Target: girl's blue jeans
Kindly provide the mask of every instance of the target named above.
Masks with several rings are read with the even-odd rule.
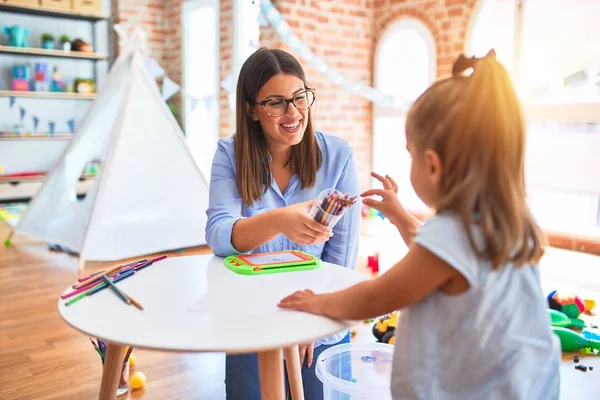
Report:
[[[257,354],[253,353],[252,354],[232,355],[226,355],[226,370],[225,374],[226,396],[227,400],[261,400]],[[315,373],[315,369],[318,357],[324,350],[336,345],[350,342],[350,332],[342,340],[337,343],[329,345],[321,345],[314,349],[313,363],[309,369],[306,363],[306,358],[302,368],[302,376],[305,399],[316,400],[323,400],[323,384],[317,377]],[[348,359],[348,364],[344,371],[347,379],[350,379],[351,370],[350,359]],[[286,374],[286,393],[288,392],[287,373]]]

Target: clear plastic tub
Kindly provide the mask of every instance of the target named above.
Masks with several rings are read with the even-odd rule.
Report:
[[[316,220],[322,224],[327,226],[333,228],[343,216],[346,210],[353,206],[353,201],[340,192],[334,189],[324,189],[318,196],[318,197],[308,212]]]
[[[393,352],[393,345],[378,343],[349,343],[331,347],[321,353],[317,360],[316,375],[323,384],[324,400],[392,400],[390,388]]]

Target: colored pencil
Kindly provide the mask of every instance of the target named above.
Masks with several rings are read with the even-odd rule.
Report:
[[[100,278],[98,281],[95,281],[89,284],[78,289],[76,289],[66,294],[61,295],[61,299],[66,299],[78,294],[89,289],[98,287],[100,285],[104,285],[104,284]],[[128,267],[116,273],[110,275],[109,278],[114,279],[119,276],[131,270],[133,270],[133,267]]]
[[[105,271],[82,282],[80,282],[74,285],[73,286],[74,289],[78,289],[87,285],[97,280],[102,278],[107,275],[109,275],[123,267],[123,265],[118,264],[120,265],[116,265],[109,269]]]
[[[103,275],[102,278],[111,288],[125,303],[130,304],[131,304],[131,302],[128,298],[112,281],[112,280],[105,275]]]
[[[125,293],[125,294],[134,306],[140,310],[143,310],[143,306],[136,300],[127,293]]]
[[[102,273],[106,271],[104,270],[96,272],[95,272],[85,277],[80,278],[79,277],[78,282],[82,282],[92,277]],[[121,267],[133,267],[137,265],[147,261],[147,259],[141,259],[143,260],[138,260],[124,265]]]

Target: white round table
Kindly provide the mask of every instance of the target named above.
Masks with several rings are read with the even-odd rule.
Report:
[[[295,291],[308,288],[318,293],[342,289],[364,280],[365,275],[327,262],[315,270],[248,276],[234,273],[224,266],[222,258],[208,255],[172,257],[158,262],[115,284],[144,306],[142,310],[126,304],[109,288],[91,296],[86,297],[69,306],[64,306],[65,300],[59,300],[58,308],[62,317],[68,324],[87,335],[107,340],[107,352],[99,398],[114,398],[126,345],[154,350],[192,352],[258,353],[262,396],[266,400],[283,398],[283,364],[281,350],[328,336],[355,325],[357,321],[340,321],[305,313],[279,309],[277,305],[279,300]],[[69,288],[63,294],[74,289]]]

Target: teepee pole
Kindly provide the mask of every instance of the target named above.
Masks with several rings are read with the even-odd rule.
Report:
[[[78,270],[80,270],[80,271],[84,269],[86,261],[83,257],[79,257],[78,264]]]

